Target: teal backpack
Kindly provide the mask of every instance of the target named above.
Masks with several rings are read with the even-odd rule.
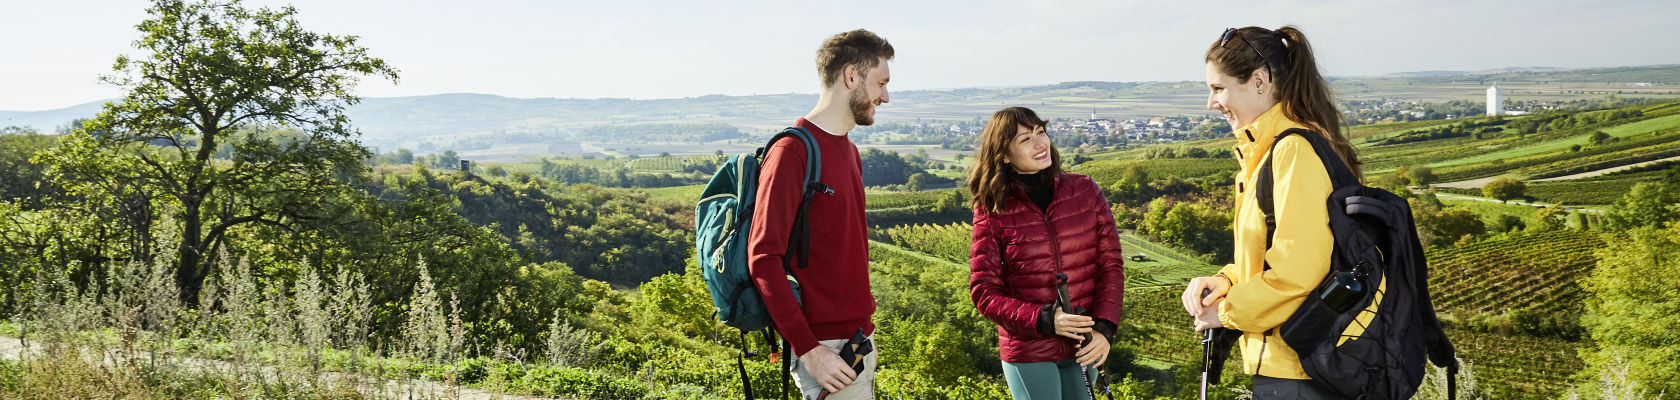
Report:
[[[760,164],[767,152],[777,141],[791,136],[803,142],[808,156],[805,171],[803,200],[799,207],[789,239],[789,253],[797,243],[801,267],[809,266],[810,229],[808,218],[809,207],[816,193],[834,194],[832,189],[818,181],[821,175],[821,153],[817,143],[809,131],[799,127],[790,127],[776,134],[769,142],[754,153],[731,156],[716,172],[704,189],[696,209],[696,255],[719,318],[724,324],[742,331],[743,356],[757,355],[745,350],[745,332],[765,330],[765,339],[775,353],[777,344],[768,328],[773,327],[770,315],[748,269],[748,240],[754,214]],[[792,254],[783,254],[783,268],[797,300],[800,292],[798,282],[791,277]],[[738,357],[745,392],[748,398],[753,398],[751,386],[746,377],[744,366]],[[788,355],[783,356],[784,393],[785,392]]]

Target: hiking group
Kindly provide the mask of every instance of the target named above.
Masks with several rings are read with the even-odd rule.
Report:
[[[1203,398],[1233,343],[1240,347],[1243,373],[1253,376],[1255,399],[1408,399],[1422,382],[1425,359],[1456,373],[1454,355],[1430,304],[1423,257],[1405,201],[1383,190],[1365,187],[1357,154],[1343,133],[1339,115],[1304,34],[1292,25],[1275,30],[1253,27],[1225,30],[1205,52],[1208,109],[1223,113],[1239,142],[1233,149],[1241,165],[1235,186],[1234,260],[1213,276],[1192,278],[1182,297],[1189,325],[1204,335]],[[697,255],[721,321],[740,330],[743,357],[748,355],[746,333],[762,332],[772,354],[782,357],[782,394],[811,400],[872,398],[875,390],[874,302],[868,278],[868,236],[860,155],[846,135],[855,127],[873,124],[876,107],[887,102],[893,46],[877,34],[861,29],[828,37],[817,50],[816,67],[822,86],[817,106],[754,153],[731,156],[705,188],[697,209]],[[980,315],[997,324],[999,357],[1009,391],[1015,399],[1090,399],[1106,392],[1106,376],[1100,373],[1123,319],[1124,259],[1113,214],[1100,186],[1089,177],[1065,171],[1044,119],[1028,108],[1010,107],[993,114],[982,132],[967,179],[973,211],[970,274],[970,296]],[[744,364],[736,360],[746,397],[755,398]]]

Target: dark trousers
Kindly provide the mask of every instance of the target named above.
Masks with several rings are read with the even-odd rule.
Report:
[[[1283,379],[1260,376],[1253,376],[1253,400],[1340,400],[1348,398],[1338,393],[1322,388],[1306,380]]]

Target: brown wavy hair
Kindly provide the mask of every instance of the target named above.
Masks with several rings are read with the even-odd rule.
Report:
[[[880,62],[880,59],[892,60],[896,52],[889,42],[872,32],[862,29],[858,29],[834,35],[826,39],[818,50],[816,63],[824,88],[833,85],[843,74],[846,67],[855,66],[859,75],[865,75]]]
[[[1001,213],[1006,196],[1014,183],[1013,170],[1005,161],[1009,152],[1009,147],[1018,133],[1020,126],[1035,128],[1046,126],[1046,122],[1029,109],[1022,107],[1011,107],[995,112],[990,118],[981,135],[979,146],[974,158],[975,164],[971,167],[967,180],[970,191],[972,207],[982,209],[991,214]],[[1042,184],[1051,185],[1063,172],[1059,153],[1052,142],[1050,149],[1052,164],[1041,172]]]
[[[1332,145],[1335,152],[1352,170],[1355,175],[1363,180],[1362,164],[1355,149],[1341,130],[1341,114],[1333,102],[1333,93],[1318,69],[1310,44],[1302,31],[1292,25],[1273,30],[1252,26],[1238,29],[1237,37],[1232,37],[1223,48],[1217,40],[1207,50],[1204,61],[1218,66],[1222,73],[1237,78],[1239,83],[1247,83],[1253,71],[1264,70],[1272,77],[1274,84],[1274,99],[1278,100],[1286,117],[1324,136]]]

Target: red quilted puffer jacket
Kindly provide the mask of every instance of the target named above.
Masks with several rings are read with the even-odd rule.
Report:
[[[980,314],[998,324],[1001,361],[1015,363],[1048,362],[1075,358],[1076,341],[1062,336],[1040,334],[1037,329],[1041,308],[1057,301],[1056,275],[1059,271],[1068,275],[1070,302],[1090,311],[1086,315],[1120,324],[1124,283],[1123,258],[1114,219],[1100,188],[1092,179],[1079,174],[1065,173],[1056,178],[1053,200],[1044,213],[1029,200],[1023,187],[1018,184],[1004,200],[1003,212],[995,215],[977,207],[974,215],[970,286],[972,299]]]

